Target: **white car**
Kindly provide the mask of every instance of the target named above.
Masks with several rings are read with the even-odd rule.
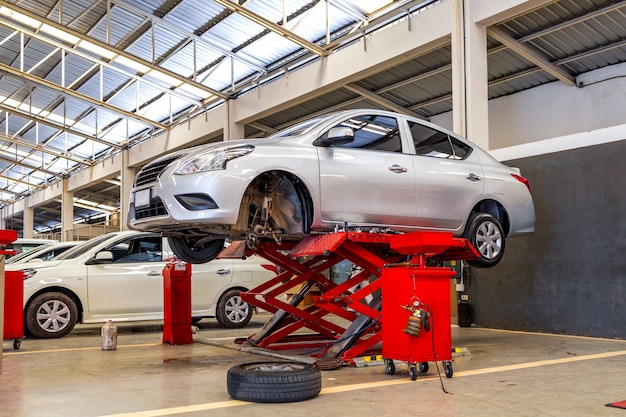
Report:
[[[24,299],[25,327],[31,335],[41,338],[56,338],[64,336],[71,332],[76,323],[96,323],[110,321],[163,320],[163,267],[175,258],[161,234],[126,231],[98,236],[71,249],[51,261],[22,265],[27,275],[24,282]],[[205,264],[192,266],[192,316],[194,320],[209,317],[216,317],[221,326],[229,328],[243,327],[250,321],[254,308],[241,300],[240,293],[255,287],[276,275],[276,267],[260,257],[253,256],[246,259],[221,259]]]
[[[169,238],[170,246],[181,259],[193,263],[210,262],[221,250],[225,238],[253,241],[260,239],[297,240],[308,234],[331,232],[341,227],[402,232],[422,230],[448,231],[459,237],[467,237],[480,253],[480,259],[469,262],[476,266],[489,267],[496,265],[503,256],[506,237],[532,233],[535,227],[535,212],[529,184],[518,169],[504,165],[468,140],[428,122],[397,113],[368,109],[358,109],[333,113],[305,121],[264,139],[236,140],[209,144],[169,154],[144,166],[136,177],[131,192],[128,221],[130,229],[161,232]]]
[[[18,254],[8,259],[5,265],[5,270],[16,270],[24,268],[23,263],[30,263],[43,262],[52,260],[57,256],[69,249],[82,243],[81,241],[68,241],[66,242],[60,242],[51,244],[41,245],[38,247]]]

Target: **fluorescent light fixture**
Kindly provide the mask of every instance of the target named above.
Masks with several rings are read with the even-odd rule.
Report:
[[[80,38],[59,29],[53,27],[47,24],[43,24],[40,30],[42,32],[62,40],[72,45],[76,45]]]
[[[0,14],[8,17],[25,25],[35,28],[39,27],[42,24],[39,20],[29,17],[21,13],[12,10],[4,6],[0,6]]]
[[[141,63],[131,59],[125,57],[120,55],[116,57],[113,61],[120,64],[125,66],[141,74],[144,74],[150,70],[150,67],[146,66]]]
[[[146,73],[146,75],[150,76],[167,84],[173,87],[177,87],[181,85],[182,83],[183,82],[162,72],[157,70],[150,70],[152,71]]]
[[[104,48],[85,40],[81,40],[78,47],[86,51],[93,53],[98,56],[103,57],[109,60],[113,59],[117,54],[114,52]]]

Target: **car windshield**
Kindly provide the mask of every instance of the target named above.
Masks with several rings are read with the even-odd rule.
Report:
[[[8,264],[15,263],[27,257],[29,257],[35,253],[39,253],[44,251],[53,245],[43,245],[39,248],[36,248],[31,250],[22,252],[12,257],[5,261]]]
[[[94,247],[98,245],[104,241],[109,239],[111,235],[105,234],[100,236],[92,238],[84,243],[77,246],[56,257],[55,260],[69,259],[73,259],[80,256],[89,251]]]
[[[281,138],[301,135],[307,132],[313,127],[322,121],[326,120],[332,114],[326,114],[326,115],[307,120],[289,127],[278,132],[268,137],[271,138]]]

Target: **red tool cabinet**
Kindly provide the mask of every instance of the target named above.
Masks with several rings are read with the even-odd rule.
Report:
[[[390,266],[384,267],[382,274],[382,308],[384,312],[382,331],[382,355],[385,361],[386,372],[391,375],[395,373],[394,359],[408,363],[410,376],[414,381],[417,377],[417,366],[423,372],[428,372],[428,362],[442,361],[446,376],[452,377],[452,358],[450,304],[450,280],[456,272],[443,268],[412,266]]]

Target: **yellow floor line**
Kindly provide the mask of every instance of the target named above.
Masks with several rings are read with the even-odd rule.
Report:
[[[603,359],[611,357],[626,355],[626,350],[617,351],[558,359],[537,361],[511,365],[493,367],[468,371],[454,372],[454,378],[464,377],[516,370],[590,360]],[[233,407],[244,405],[249,405],[252,403],[236,400],[218,402],[153,410],[109,415],[100,417],[154,417],[167,416],[192,412]],[[409,378],[388,380],[368,383],[354,384],[322,389],[319,395],[325,395],[367,389],[392,386],[426,381],[437,379],[438,376],[433,375],[431,376],[421,377],[414,381]]]
[[[68,352],[76,351],[93,350],[100,350],[103,348],[99,346],[97,347],[86,347],[76,348],[54,349],[44,350],[26,351],[22,351],[4,352],[2,356],[23,355],[45,353]],[[117,346],[118,349],[130,348],[155,346],[162,345],[162,343],[150,343],[146,344],[120,345]]]

